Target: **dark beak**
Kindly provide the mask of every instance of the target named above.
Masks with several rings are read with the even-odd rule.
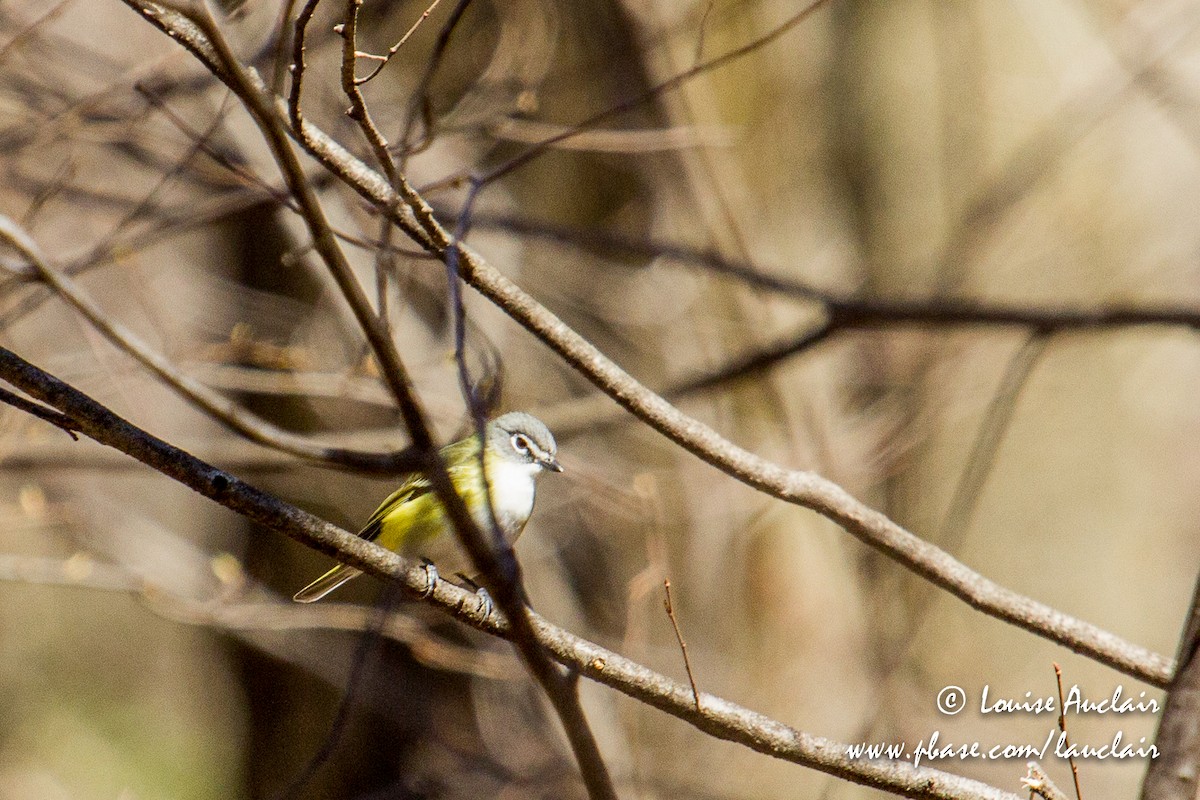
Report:
[[[548,456],[539,460],[539,463],[546,469],[554,472],[561,473],[564,471],[562,466],[553,456]]]

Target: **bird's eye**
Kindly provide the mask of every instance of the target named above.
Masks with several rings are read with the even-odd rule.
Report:
[[[530,442],[528,438],[522,434],[514,434],[510,441],[515,451],[523,455],[530,455]]]

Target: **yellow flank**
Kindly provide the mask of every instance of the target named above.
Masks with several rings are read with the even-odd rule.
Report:
[[[450,531],[450,524],[444,509],[429,481],[423,474],[410,478],[383,501],[364,527],[360,535],[402,555],[433,557],[429,547],[437,537]],[[441,452],[444,463],[458,465],[449,467],[448,471],[453,485],[467,507],[478,520],[483,496],[483,483],[479,478],[479,451],[476,437],[446,446]]]

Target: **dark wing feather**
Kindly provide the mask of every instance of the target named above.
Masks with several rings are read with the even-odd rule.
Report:
[[[360,531],[359,536],[373,542],[379,535],[382,529],[382,522],[384,518],[400,505],[433,491],[432,485],[424,475],[415,475],[406,480],[403,484],[383,501]]]

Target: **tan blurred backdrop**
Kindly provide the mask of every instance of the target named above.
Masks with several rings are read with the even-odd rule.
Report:
[[[950,299],[1053,309],[1108,304],[1196,307],[1200,300],[1196,209],[1200,194],[1200,10],[1188,2],[829,2],[775,42],[668,91],[546,153],[481,194],[470,244],[649,386],[668,387],[780,342],[820,320],[821,304],[757,289],[663,252],[666,243],[718,255],[834,294],[938,302]],[[287,597],[328,565],[328,559],[240,519],[115,453],[7,409],[0,421],[0,798],[277,798],[326,743],[332,751],[295,797],[582,797],[556,725],[505,647],[406,604],[410,645],[309,627],[287,607],[222,618],[228,609]],[[934,699],[947,684],[1016,698],[1054,694],[1053,661],[1091,696],[1162,694],[948,598],[813,513],[766,498],[720,474],[595,397],[595,390],[482,298],[468,294],[469,352],[478,373],[503,362],[503,408],[535,410],[558,434],[566,475],[542,480],[537,509],[519,548],[535,608],[556,622],[674,677],[685,675],[661,593],[667,577],[698,685],[809,732],[845,741],[1040,743],[1056,720],[1034,714],[941,716]],[[682,408],[763,457],[819,472],[992,579],[1163,654],[1173,654],[1200,560],[1197,514],[1200,346],[1187,328],[1151,324],[1032,338],[1020,328],[883,325],[844,332],[761,371],[677,398]],[[185,52],[116,0],[50,4],[12,0],[0,5],[0,212],[19,222],[107,311],[185,371],[289,429],[381,450],[407,441],[345,306],[308,248],[304,227],[277,199],[282,182],[248,116]],[[432,140],[406,162],[410,177],[443,210],[464,199],[446,177],[501,165],[527,145],[768,32],[799,8],[781,2],[478,3],[469,6],[428,93]],[[44,289],[9,276],[0,286],[1,342],[154,433],[344,527],[357,528],[394,481],[317,468],[243,441],[162,386]],[[859,797],[875,792],[723,743],[606,689],[584,683],[584,701],[623,798]],[[389,312],[399,347],[443,438],[463,430],[441,265],[399,253],[390,265]],[[310,118],[362,155],[337,84],[339,3],[324,2],[313,24],[305,102]],[[440,7],[365,92],[381,129],[399,144],[410,99],[451,8]],[[251,0],[220,21],[241,55],[273,81],[278,3]],[[358,198],[306,162],[335,227],[367,243],[379,239],[379,221]],[[1145,759],[1084,761],[1080,779],[1088,800],[1135,796]],[[383,53],[426,9],[423,3],[365,3],[362,42]],[[1156,714],[1071,718],[1073,739],[1094,743],[1153,736]],[[953,761],[933,765],[1019,793],[1023,761]],[[148,596],[99,586],[103,566],[159,587]],[[376,248],[346,246],[365,286],[375,287]],[[364,578],[338,599],[371,603],[380,584]],[[39,585],[37,569],[57,570],[79,586]],[[348,686],[357,699],[343,726],[334,721]],[[1066,763],[1046,764],[1062,787],[1071,784]]]

